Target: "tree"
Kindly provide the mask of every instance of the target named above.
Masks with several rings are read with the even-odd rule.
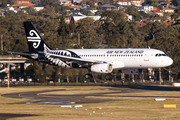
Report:
[[[8,11],[4,14],[8,17],[12,17],[16,15],[17,14],[13,11],[10,10]]]
[[[178,9],[178,11],[177,9],[171,17],[172,20],[175,21],[176,24],[178,24],[180,20],[179,18],[180,14],[180,9]]]
[[[14,4],[14,1],[12,0],[7,0],[7,4],[11,4],[10,5]]]
[[[45,18],[54,19],[58,17],[58,15],[55,10],[55,8],[51,6],[52,7],[48,6],[47,5],[46,10],[41,11],[40,10],[39,15]]]
[[[141,18],[141,16],[136,7],[132,6],[128,6],[125,10],[126,13],[130,15],[132,15],[135,20],[135,21],[139,21]]]
[[[149,18],[149,15],[147,14],[143,11],[139,11],[139,13],[142,17],[142,18],[146,19],[144,18]]]
[[[7,7],[7,1],[5,0],[1,0],[2,7],[5,8]]]
[[[93,48],[97,46],[98,44],[104,42],[102,41],[102,37],[101,35],[97,33],[99,23],[98,21],[94,21],[92,18],[86,17],[88,18],[85,18],[81,20],[78,21],[77,32],[77,34],[80,34],[81,46],[84,46],[86,48]]]
[[[171,67],[172,68],[174,72],[180,72],[178,64],[180,61],[178,57],[180,53],[179,51],[180,43],[180,39],[179,27],[174,27],[178,29],[174,29],[171,25],[164,25],[164,23],[154,22],[149,22],[145,27],[144,25],[143,30],[145,33],[153,35],[152,39],[148,42],[148,45],[152,48],[154,48],[159,49],[163,51],[175,61]]]
[[[156,4],[158,2],[155,0],[145,0],[145,2],[144,3],[148,5]]]
[[[84,10],[83,9],[82,14],[87,15],[88,15],[92,12],[88,10]]]
[[[104,39],[106,40],[106,44],[111,44],[113,48],[114,47],[119,47],[117,48],[126,47],[137,47],[139,43],[140,42],[138,41],[143,39],[143,34],[138,27],[137,24],[136,24],[132,22],[128,22],[125,13],[122,11],[116,11],[118,12],[112,11],[107,11],[103,13],[101,19],[102,23],[100,27],[100,33],[104,35]]]
[[[31,7],[26,7],[25,10],[29,15],[37,15],[37,13],[34,8],[35,7],[29,6]]]
[[[63,48],[66,47],[70,46],[68,45],[71,44],[70,41],[67,40],[69,40],[71,31],[69,25],[65,22],[65,18],[66,17],[62,16],[61,15],[60,20],[58,31],[58,34],[61,36],[62,40]]]
[[[180,0],[172,0],[172,4],[175,6],[179,6],[180,4]]]
[[[57,4],[57,0],[41,0],[41,4],[44,6],[53,6]]]
[[[41,4],[41,0],[31,0],[32,3],[37,4]]]

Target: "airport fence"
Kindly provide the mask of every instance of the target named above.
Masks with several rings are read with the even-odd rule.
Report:
[[[34,75],[11,75],[10,79],[9,84],[10,87],[15,86],[115,86],[142,85],[170,85],[174,82],[179,83],[180,81],[177,76],[175,80],[169,79],[164,79],[168,77],[166,77],[162,76],[161,82],[159,79],[151,78],[149,78],[149,76],[145,74],[143,76],[141,75],[134,75],[134,77],[130,75],[124,75],[123,78],[121,74],[115,75],[117,74],[113,74],[112,76],[112,79],[110,80],[106,80],[104,74],[94,74],[93,77],[93,79],[85,79],[84,75],[70,75],[72,76],[65,75],[61,75],[54,77],[46,75],[41,75],[38,77]],[[0,87],[6,87],[8,83],[8,81],[6,77],[5,77],[0,76]]]

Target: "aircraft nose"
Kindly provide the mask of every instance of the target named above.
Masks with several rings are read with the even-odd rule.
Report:
[[[169,56],[166,62],[168,66],[172,65],[173,63],[173,61]]]

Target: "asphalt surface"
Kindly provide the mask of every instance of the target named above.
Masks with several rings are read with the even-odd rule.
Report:
[[[14,114],[4,113],[0,113],[0,120],[5,120],[9,118],[23,117],[34,116],[38,116],[36,115],[21,114]]]
[[[71,89],[51,90],[39,91],[25,92],[11,93],[0,95],[4,97],[14,98],[31,99],[35,99],[40,101],[43,102],[75,102],[76,104],[91,103],[96,103],[103,102],[112,101],[114,100],[98,99],[88,99],[84,97],[93,96],[103,96],[107,97],[109,93],[110,94],[124,93],[139,92],[144,92],[149,90],[134,89],[130,88],[111,88],[109,89],[89,89],[92,90],[101,90],[104,92],[102,93],[96,93],[80,94],[66,95],[48,94],[43,94],[41,93],[51,92],[60,91],[58,92],[65,91],[69,91],[78,90],[83,91],[81,90],[87,91],[88,89]],[[109,90],[118,91],[116,92],[109,92]]]
[[[108,97],[108,96],[113,97],[113,96],[120,97],[153,97],[158,98],[158,97],[158,96],[134,96],[120,95],[119,94],[120,93],[130,93],[139,92],[158,91],[172,91],[177,90],[175,91],[180,91],[180,89],[170,89],[155,87],[145,88],[147,87],[141,88],[131,88],[127,87],[122,88],[114,87],[115,88],[102,89],[68,89],[68,91],[79,90],[101,90],[104,92],[102,93],[96,93],[80,94],[66,95],[48,94],[40,94],[42,93],[58,91],[60,92],[63,91],[67,91],[67,89],[56,90],[52,90],[38,91],[24,92],[10,93],[1,95],[1,96],[10,98],[14,98],[31,99],[35,99],[40,102],[50,102],[60,104],[65,104],[69,102],[75,102],[75,104],[94,103],[105,102],[112,101],[114,100],[100,99],[90,99],[85,97],[91,96],[95,96]],[[0,120],[4,120],[8,118],[19,117],[29,116],[33,116],[34,115],[16,114],[6,114],[0,113]],[[159,96],[159,97],[163,97],[168,98],[180,98],[180,96]],[[112,90],[116,92],[111,92],[108,90]],[[28,104],[26,103],[17,103],[20,104]],[[113,95],[113,94],[117,94],[119,95],[117,95]],[[29,104],[34,104],[33,102]]]

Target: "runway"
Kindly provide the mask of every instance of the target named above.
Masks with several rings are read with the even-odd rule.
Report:
[[[21,114],[14,114],[4,113],[0,113],[0,120],[5,120],[9,118],[22,117],[34,116],[38,116],[36,115]]]
[[[31,99],[35,99],[39,101],[40,102],[74,102],[76,104],[92,103],[96,103],[103,102],[113,101],[114,100],[98,99],[88,99],[85,97],[92,96],[106,96],[107,98],[108,94],[126,93],[137,92],[144,92],[148,90],[135,89],[129,88],[111,88],[107,90],[100,89],[104,92],[102,93],[96,93],[80,94],[66,95],[46,94],[42,94],[40,93],[52,92],[59,91],[59,94],[62,91],[67,91],[67,89],[50,90],[42,91],[23,92],[11,93],[0,95],[4,97],[14,98]],[[109,92],[109,90],[114,91],[116,92]],[[72,92],[74,90],[78,90],[78,89],[72,89]],[[68,89],[68,91],[71,90],[71,89]],[[93,90],[92,88],[91,90]],[[112,96],[111,94],[110,96]],[[22,104],[24,104],[23,102]]]
[[[141,92],[156,91],[158,90],[163,91],[169,91],[165,88],[130,88],[126,87],[120,88],[117,87],[113,88],[108,88],[108,90],[98,89],[103,91],[103,93],[95,93],[77,94],[68,95],[54,94],[42,94],[40,93],[52,92],[59,91],[59,93],[62,91],[67,91],[67,89],[50,90],[40,91],[23,92],[11,93],[0,95],[4,97],[14,98],[31,99],[35,99],[36,101],[43,102],[54,102],[63,104],[63,102],[66,104],[68,104],[68,102],[72,102],[75,104],[93,103],[105,102],[112,101],[114,100],[100,99],[88,99],[85,97],[91,96],[112,97],[116,96],[114,97],[159,97],[157,96],[136,96],[118,95],[114,95],[112,94],[129,93]],[[178,98],[180,98],[179,96],[159,96],[161,97]],[[68,89],[68,91],[71,90],[83,90],[81,89]],[[116,91],[114,92],[110,92],[110,90],[112,91]],[[21,103],[24,104],[26,103]],[[92,88],[91,90],[93,90]],[[171,90],[173,90],[172,88]]]
[[[66,95],[58,94],[42,94],[40,93],[52,92],[59,91],[57,92],[67,91],[67,89],[48,90],[40,91],[21,92],[13,93],[3,94],[0,96],[11,98],[31,99],[35,100],[42,103],[50,103],[51,105],[51,102],[55,104],[70,104],[71,101],[72,103],[73,104],[78,104],[93,103],[106,102],[110,101],[114,101],[115,100],[105,99],[90,99],[85,97],[92,96],[111,97],[152,97],[156,98],[160,97],[171,98],[180,98],[180,96],[136,96],[120,95],[120,93],[131,93],[140,92],[159,91],[173,91],[178,89],[169,89],[156,87],[152,87],[146,88],[147,87],[142,88],[124,87],[115,87],[113,88],[107,88],[106,90],[101,88],[98,90],[102,90],[104,92],[102,93],[95,93],[77,94]],[[13,114],[6,114],[0,113],[0,120],[3,120],[9,118],[15,117],[32,116],[32,115]],[[87,89],[68,89],[68,91],[72,90],[89,90]],[[32,103],[27,103],[30,104],[39,104],[36,102],[37,103],[30,102]],[[28,104],[26,103],[16,103],[19,104]],[[119,94],[117,95],[112,95],[114,94]],[[89,89],[92,90],[94,89]]]

